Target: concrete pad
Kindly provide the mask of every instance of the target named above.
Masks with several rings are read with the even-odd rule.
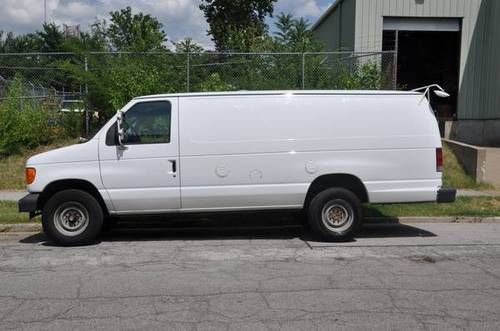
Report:
[[[402,224],[378,224],[365,225],[361,232],[356,238],[354,242],[338,243],[331,243],[319,242],[312,240],[307,240],[307,243],[313,248],[337,247],[386,246],[432,246],[455,245],[459,246],[464,245],[500,245],[500,224],[454,224],[440,223],[436,224],[422,223],[414,223],[406,225]]]

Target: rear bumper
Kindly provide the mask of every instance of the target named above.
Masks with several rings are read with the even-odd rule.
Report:
[[[38,202],[40,194],[38,193],[29,193],[18,201],[18,204],[19,212],[28,212],[33,213],[37,211],[38,209]]]
[[[437,202],[440,203],[451,203],[455,201],[456,195],[457,190],[454,188],[443,188],[445,187],[438,189],[437,196]]]

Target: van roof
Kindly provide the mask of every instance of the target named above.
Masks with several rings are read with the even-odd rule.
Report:
[[[230,96],[263,95],[341,95],[421,95],[422,93],[410,91],[380,90],[283,90],[261,91],[247,91],[244,90],[240,91],[210,92],[171,93],[173,94],[159,94],[140,96],[133,99],[145,99],[171,97],[200,97],[223,96]]]

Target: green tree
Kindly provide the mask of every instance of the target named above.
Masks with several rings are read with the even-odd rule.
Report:
[[[160,50],[165,48],[163,44],[167,41],[166,34],[163,29],[163,25],[154,17],[148,14],[138,13],[133,15],[131,7],[127,7],[118,11],[110,12],[111,19],[109,27],[106,30],[106,34],[113,48],[120,51],[139,51],[139,52]]]
[[[274,3],[278,0],[202,0],[200,7],[209,25],[208,33],[214,42],[217,50],[222,51],[234,50],[229,47],[235,46],[235,42],[231,40],[231,36],[236,33],[240,33],[240,38],[243,34],[247,38],[253,39],[267,34],[268,27],[265,23],[266,16],[272,16]]]
[[[248,26],[248,27],[232,30],[228,30],[228,39],[226,40],[226,44],[227,50],[235,51],[248,52],[260,52],[271,51],[274,47],[274,43],[267,33],[263,35],[260,31],[260,28],[253,26]]]
[[[314,36],[311,30],[309,21],[302,17],[298,18],[294,18],[291,14],[280,13],[277,17],[275,25],[277,31],[275,33],[274,39],[276,43],[275,48],[279,50],[295,52],[317,52],[322,50],[323,46]]]
[[[295,20],[292,14],[280,13],[276,18],[275,26],[277,30],[276,34],[276,41],[282,44],[288,44],[291,39],[292,30],[295,24]]]
[[[181,53],[202,53],[204,50],[202,46],[195,42],[192,38],[188,37],[184,39],[174,43],[175,49],[176,52]]]
[[[80,53],[94,51],[104,51],[108,50],[105,31],[101,31],[101,26],[93,24],[88,32],[80,32],[78,36],[69,36],[65,37],[63,46],[66,51]]]
[[[42,52],[54,52],[63,51],[64,36],[62,32],[60,31],[59,26],[54,23],[47,23],[49,24],[44,24],[41,31],[37,32],[38,36],[40,37],[43,43],[42,46]]]
[[[293,47],[294,51],[304,52],[309,51],[320,51],[323,47],[320,42],[316,40],[310,28],[310,23],[302,17],[295,20],[293,27],[291,32],[290,41]]]
[[[0,52],[7,53],[20,53],[27,52],[42,51],[43,41],[38,34],[32,33],[24,35],[15,36],[13,32],[9,32],[5,34],[3,31],[0,31]]]
[[[0,30],[0,52],[7,53],[54,52],[65,52],[102,51],[106,49],[106,40],[105,31],[101,30],[101,24],[92,25],[89,32],[82,32],[77,36],[73,36],[65,35],[61,30],[59,26],[53,23],[42,25],[42,30],[34,33],[30,33],[22,35],[15,35],[11,32],[5,33]]]

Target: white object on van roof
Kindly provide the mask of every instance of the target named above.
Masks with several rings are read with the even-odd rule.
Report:
[[[426,97],[429,101],[430,99],[430,94],[431,88],[435,88],[433,91],[435,95],[441,98],[446,98],[450,97],[450,94],[445,91],[440,85],[436,84],[433,84],[421,87],[412,90],[412,92],[416,92],[423,91],[421,92],[423,96],[420,102]]]

